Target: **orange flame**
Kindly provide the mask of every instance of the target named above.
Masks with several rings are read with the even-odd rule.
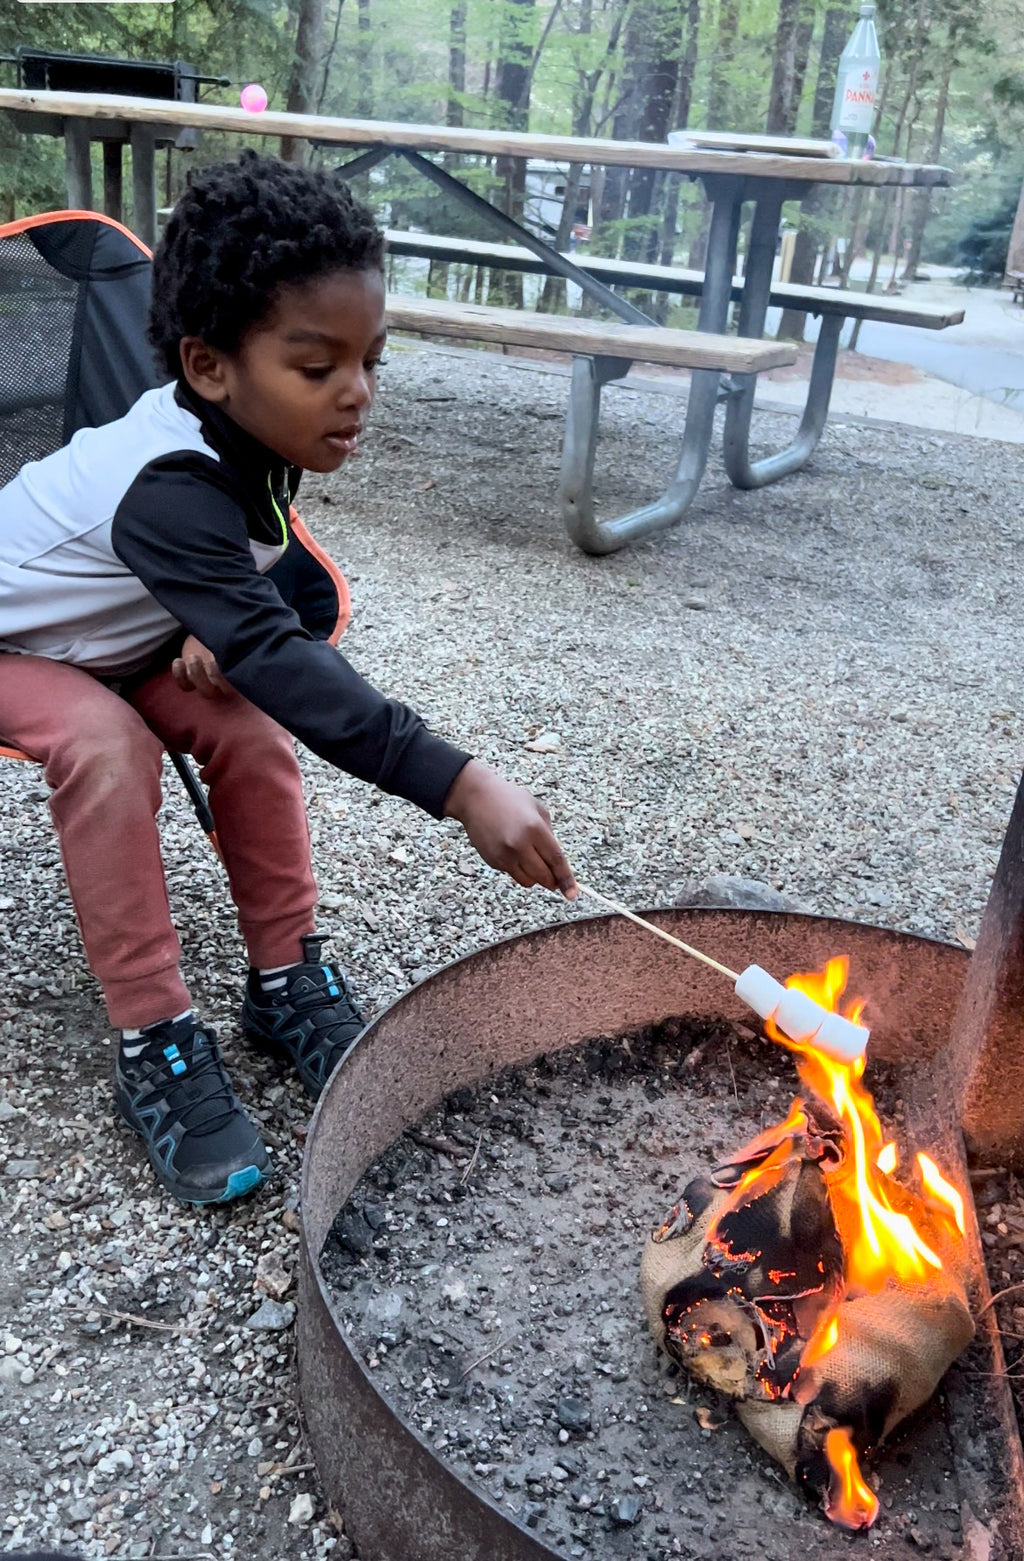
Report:
[[[883,1144],[881,1127],[871,1097],[861,1082],[865,1064],[863,1055],[850,1063],[837,1062],[807,1043],[791,1041],[768,1019],[767,1032],[797,1053],[799,1077],[814,1094],[829,1103],[842,1123],[851,1152],[839,1170],[829,1176],[830,1193],[836,1224],[846,1257],[847,1287],[862,1292],[879,1290],[888,1280],[921,1281],[930,1269],[942,1268],[940,1258],[922,1237],[909,1217],[892,1206],[886,1184],[896,1161],[894,1148]],[[822,1007],[858,1022],[865,1006],[862,1001],[840,1006],[848,975],[848,960],[842,957],[829,960],[824,972],[794,975],[785,984],[804,992]],[[952,1203],[948,1191],[942,1201],[947,1211]],[[927,1184],[936,1193],[938,1184]],[[955,1193],[941,1177],[943,1186]]]
[[[919,1152],[916,1157],[922,1180],[926,1188],[940,1204],[948,1205],[952,1210],[956,1225],[961,1235],[965,1235],[964,1202],[962,1195],[941,1173],[933,1160],[923,1152]]]
[[[868,1528],[874,1521],[879,1511],[879,1500],[864,1480],[859,1470],[849,1428],[837,1427],[828,1432],[825,1439],[825,1454],[835,1475],[826,1504],[826,1512],[830,1519],[852,1529]]]
[[[800,1358],[801,1374],[824,1359],[840,1342],[839,1306],[844,1297],[878,1291],[889,1282],[919,1283],[943,1266],[940,1259],[904,1208],[914,1209],[933,1230],[943,1224],[948,1235],[965,1232],[963,1198],[926,1154],[917,1154],[917,1165],[928,1202],[891,1180],[898,1163],[896,1144],[884,1140],[871,1096],[863,1086],[864,1055],[849,1063],[837,1061],[805,1042],[792,1041],[768,1019],[767,1033],[797,1054],[797,1070],[806,1088],[830,1106],[843,1127],[847,1153],[839,1166],[825,1171],[832,1211],[844,1256],[843,1289],[817,1322]],[[868,1527],[878,1513],[878,1502],[860,1474],[850,1432],[835,1428],[826,1436],[825,1453],[835,1476],[826,1509],[832,1519],[852,1528]],[[840,1006],[848,976],[848,960],[834,957],[822,972],[794,975],[785,984],[806,994],[821,1006],[859,1023],[865,1004],[859,1001]],[[744,1176],[740,1187],[745,1191],[771,1166],[775,1156]],[[787,1117],[786,1128],[799,1127],[805,1111],[798,1098]],[[893,1193],[902,1207],[894,1208]]]

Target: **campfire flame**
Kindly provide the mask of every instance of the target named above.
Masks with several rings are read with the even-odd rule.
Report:
[[[929,1157],[921,1152],[915,1157],[920,1191],[892,1180],[898,1164],[897,1145],[885,1142],[872,1098],[863,1085],[864,1055],[849,1063],[834,1060],[808,1043],[791,1040],[768,1019],[767,1034],[797,1054],[797,1071],[806,1089],[828,1105],[842,1126],[847,1153],[824,1169],[832,1211],[843,1252],[842,1286],[826,1302],[803,1350],[793,1384],[794,1396],[801,1397],[797,1382],[836,1348],[841,1336],[839,1309],[845,1299],[875,1293],[889,1285],[918,1286],[943,1265],[935,1247],[965,1234],[963,1198]],[[878,1503],[859,1470],[850,1428],[838,1427],[825,1438],[825,1452],[833,1475],[826,1511],[833,1520],[852,1528],[868,1527],[878,1514]],[[848,960],[834,957],[822,972],[794,975],[786,982],[829,1010],[859,1023],[865,1004],[858,1000],[841,1005],[848,975]],[[727,1211],[738,1208],[755,1187],[760,1194],[784,1173],[786,1148],[782,1144],[741,1177],[715,1224],[720,1227]],[[802,1099],[795,1100],[782,1131],[799,1130],[809,1122]]]
[[[826,1456],[837,1478],[837,1489],[835,1493],[830,1492],[826,1508],[827,1515],[835,1521],[852,1528],[866,1528],[874,1522],[879,1510],[878,1498],[862,1477],[849,1433],[846,1428],[835,1428],[827,1433],[825,1440]]]

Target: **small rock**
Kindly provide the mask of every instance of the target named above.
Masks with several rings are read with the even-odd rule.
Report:
[[[616,1496],[609,1505],[609,1513],[612,1520],[616,1525],[624,1527],[633,1525],[638,1519],[641,1509],[641,1503],[639,1498],[633,1494]]]
[[[707,598],[697,595],[692,595],[683,599],[683,606],[691,610],[698,611],[704,611],[708,609],[709,604]]]
[[[294,1321],[296,1309],[294,1303],[282,1303],[268,1298],[247,1321],[245,1325],[249,1329],[268,1331],[279,1331],[289,1328]]]
[[[773,911],[806,912],[809,908],[761,881],[732,875],[716,875],[703,880],[691,880],[683,884],[672,898],[672,905],[679,907],[736,908]]]
[[[539,754],[550,754],[560,752],[562,745],[562,740],[559,734],[551,732],[541,734],[523,744],[526,751]]]
[[[314,1508],[312,1495],[307,1492],[301,1492],[294,1497],[289,1511],[288,1523],[297,1526],[306,1526],[312,1521]]]
[[[340,1246],[356,1257],[365,1256],[373,1250],[373,1233],[361,1210],[344,1211],[335,1223],[334,1232]]]
[[[42,1162],[34,1159],[9,1159],[6,1164],[4,1174],[11,1178],[32,1179],[39,1177],[42,1169]]]
[[[287,1270],[271,1255],[265,1254],[258,1260],[256,1274],[256,1287],[275,1300],[281,1300],[293,1284],[293,1275]]]
[[[567,1432],[581,1432],[589,1426],[591,1417],[589,1405],[583,1400],[572,1396],[565,1396],[556,1401],[555,1416],[560,1426]]]
[[[134,1459],[127,1448],[117,1448],[98,1460],[95,1467],[100,1474],[113,1475],[121,1471],[130,1471],[134,1466]]]

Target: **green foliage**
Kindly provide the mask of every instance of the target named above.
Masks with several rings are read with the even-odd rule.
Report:
[[[684,63],[690,41],[687,18],[698,17],[697,52],[690,93],[689,124],[753,131],[764,127],[781,0],[597,0],[466,0],[465,85],[449,86],[449,33],[453,0],[326,0],[319,107],[324,114],[354,114],[367,78],[359,60],[367,60],[374,113],[383,118],[443,123],[454,97],[467,124],[497,124],[508,111],[496,95],[502,62],[529,72],[529,127],[537,132],[610,134],[630,71],[630,55],[657,33],[659,57]],[[953,257],[961,234],[998,243],[1000,216],[1015,199],[1024,170],[1024,57],[1016,0],[879,0],[879,30],[884,72],[884,103],[877,134],[881,151],[927,157],[946,93],[945,131],[938,155],[962,176],[955,191],[935,197],[923,258]],[[297,17],[304,0],[174,0],[169,4],[26,4],[0,0],[0,53],[12,53],[18,43],[133,58],[188,59],[206,72],[231,77],[230,89],[204,88],[206,100],[236,103],[238,88],[249,79],[263,82],[273,104],[281,105],[289,76]],[[0,213],[6,216],[64,202],[62,147],[57,139],[16,133],[7,119],[0,126]],[[395,161],[374,173],[365,186],[388,219],[457,233],[482,231],[472,218]],[[809,132],[826,12],[839,10],[847,36],[856,16],[856,0],[804,0],[802,45],[807,55],[797,130]],[[176,196],[190,161],[222,157],[246,138],[205,135],[197,152],[164,154],[162,199]],[[660,184],[649,217],[627,221],[620,206],[601,236],[602,247],[617,250],[640,230],[657,234],[665,199]],[[698,188],[685,184],[678,203],[677,255],[683,259],[697,237],[705,209]],[[848,206],[834,200],[811,217],[818,244],[847,229]],[[487,194],[495,187],[495,169],[483,159],[451,159],[460,176]],[[891,220],[885,199],[878,202],[872,232],[879,237]],[[13,84],[13,67],[1,66],[0,79]],[[834,68],[829,60],[823,78],[827,89]],[[342,162],[344,153],[316,153]]]
[[[1008,201],[995,211],[972,222],[968,231],[961,236],[954,248],[954,263],[964,266],[969,281],[999,281],[1004,273],[1009,242],[1017,207],[1016,201]]]

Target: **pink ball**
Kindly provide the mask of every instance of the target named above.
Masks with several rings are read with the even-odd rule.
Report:
[[[244,87],[240,95],[241,106],[247,111],[254,114],[262,113],[266,108],[268,103],[268,97],[264,88],[260,84],[250,83]]]

